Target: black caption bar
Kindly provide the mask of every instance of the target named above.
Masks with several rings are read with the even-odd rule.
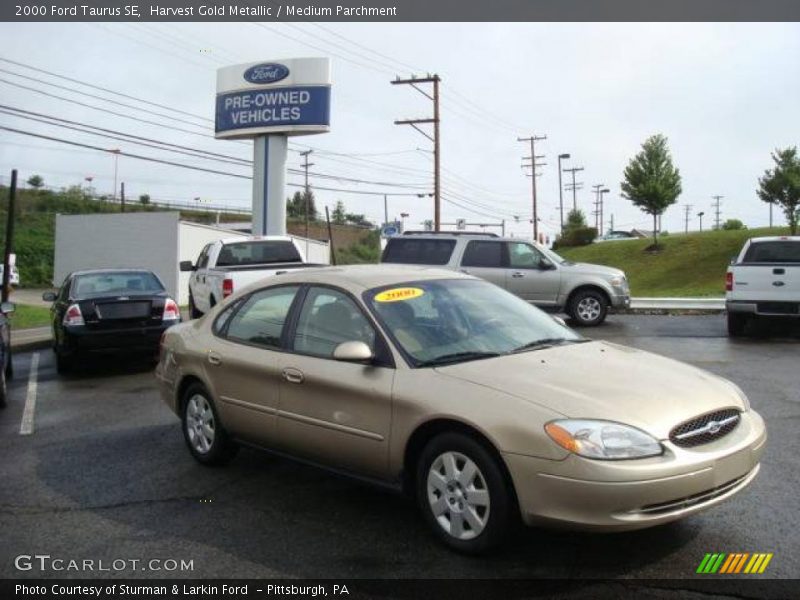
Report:
[[[63,600],[110,599],[148,600],[153,598],[207,600],[318,598],[357,600],[369,598],[398,598],[412,600],[431,598],[483,600],[521,600],[525,598],[589,598],[600,600],[625,598],[648,599],[680,599],[696,594],[706,598],[757,598],[767,600],[781,600],[799,597],[795,580],[772,580],[745,578],[699,578],[683,580],[380,580],[174,580],[170,579],[132,580],[57,580],[37,579],[0,581],[0,597],[5,599],[44,598]]]
[[[133,0],[41,0],[11,0],[0,3],[0,21],[95,22],[127,21],[134,22],[161,21],[363,21],[406,22],[478,22],[529,21],[552,22],[632,21],[800,21],[800,3],[796,0],[372,0],[234,0],[227,1],[163,0],[140,2]]]

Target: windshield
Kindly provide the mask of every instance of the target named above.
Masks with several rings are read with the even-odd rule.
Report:
[[[415,367],[448,364],[537,349],[554,345],[584,341],[579,335],[556,322],[549,315],[502,289],[485,281],[463,279],[410,282],[365,291],[365,301]]]
[[[253,265],[262,264],[296,262],[302,262],[302,258],[292,241],[274,240],[234,243],[225,244],[221,249],[215,265],[220,267]]]
[[[129,295],[150,294],[163,292],[164,288],[158,278],[151,272],[143,272],[133,271],[127,272],[95,273],[76,276],[72,288],[72,295],[79,298],[93,297],[111,295]]]

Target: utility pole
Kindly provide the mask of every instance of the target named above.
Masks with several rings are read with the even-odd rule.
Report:
[[[773,226],[773,202],[769,202],[769,227],[772,228]]]
[[[614,231],[614,216],[612,212],[610,219],[610,225],[609,223],[610,228],[609,231],[612,232]]]
[[[4,302],[8,301],[10,293],[10,281],[11,273],[10,258],[13,248],[13,243],[15,219],[15,211],[17,184],[17,170],[13,169],[11,173],[11,179],[9,191],[8,211],[7,216],[6,239],[3,263],[4,267],[2,279],[2,289],[0,293],[0,299]]]
[[[314,151],[310,149],[299,153],[304,159],[303,165],[305,177],[304,189],[305,211],[305,234],[307,250],[308,250],[309,228],[310,195],[309,178],[309,168],[315,164],[313,163],[309,163],[308,160],[309,155]]]
[[[598,232],[601,238],[603,234],[602,229],[604,222],[604,194],[609,193],[611,189],[607,188],[604,188],[599,191],[599,208],[600,218],[599,220],[600,228]]]
[[[575,177],[575,173],[584,170],[583,166],[574,168],[564,169],[564,172],[570,172],[572,179],[571,189],[573,194],[573,210],[577,210],[576,191],[582,183],[576,183]]]
[[[697,215],[699,218],[699,229],[701,233],[703,231],[702,224],[702,219],[705,213],[702,211],[700,212],[698,212]]]
[[[561,163],[562,159],[570,159],[570,153],[563,153],[558,155],[558,171],[559,193],[560,226],[560,231],[563,236],[564,228],[564,221],[563,198],[562,172]]]
[[[690,212],[692,208],[692,205],[686,204],[685,206],[684,204],[685,216],[685,233],[688,233],[688,229],[689,223]]]
[[[711,197],[715,200],[714,209],[715,207],[715,229],[718,230],[720,229],[720,213],[721,215],[720,206],[720,200],[725,197],[721,195],[715,195]]]
[[[601,202],[600,197],[600,191],[603,187],[605,185],[601,183],[592,186],[595,195],[595,199],[593,203],[594,209],[592,213],[595,218],[595,228],[600,234],[600,225],[598,224],[598,220],[600,213],[599,207]]]
[[[527,138],[518,138],[518,142],[526,142],[530,144],[530,157],[523,157],[523,160],[531,160],[530,165],[523,164],[523,167],[531,167],[532,191],[533,235],[534,242],[538,242],[538,215],[536,178],[537,174],[536,170],[538,166],[543,166],[547,163],[536,163],[536,158],[543,158],[544,155],[535,155],[535,142],[548,139],[546,135],[540,137],[534,134]]]
[[[110,150],[110,152],[114,154],[114,179],[113,196],[113,200],[116,201],[117,190],[118,170],[118,160],[120,152],[120,148]]]
[[[388,220],[388,198],[387,194],[384,194],[384,225],[388,225],[389,221]]]
[[[433,102],[433,118],[398,120],[393,121],[397,125],[409,125],[434,143],[434,231],[439,232],[441,223],[441,211],[440,142],[440,112],[439,107],[440,103],[439,86],[441,79],[437,74],[429,75],[427,77],[419,78],[413,76],[407,79],[397,78],[389,83],[393,85],[410,85],[415,89]],[[421,89],[417,84],[433,84],[433,91],[432,95]],[[433,137],[418,126],[425,124],[433,124]]]
[[[120,187],[121,212],[124,213],[125,211],[125,186],[124,182],[121,182]]]

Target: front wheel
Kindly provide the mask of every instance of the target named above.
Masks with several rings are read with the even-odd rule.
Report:
[[[7,391],[6,370],[0,370],[0,408],[4,408],[7,403]]]
[[[238,446],[232,441],[221,425],[216,410],[208,392],[201,384],[196,383],[189,387],[184,397],[182,416],[182,423],[185,440],[192,455],[199,462],[205,465],[218,465],[227,463],[234,457],[238,450]]]
[[[428,443],[423,451],[417,466],[417,499],[425,519],[437,537],[452,549],[469,554],[481,554],[497,546],[507,534],[515,508],[514,497],[501,467],[489,451],[473,438],[463,434],[454,432],[440,434]]]
[[[608,301],[602,292],[591,290],[582,290],[575,293],[570,301],[568,308],[568,314],[578,325],[585,326],[596,326],[602,324],[606,318],[608,311]]]

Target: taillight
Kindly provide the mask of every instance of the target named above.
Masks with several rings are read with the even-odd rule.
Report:
[[[81,326],[85,325],[85,322],[78,304],[71,304],[67,309],[62,323],[66,326]]]
[[[166,321],[169,320],[180,320],[180,314],[178,306],[176,302],[172,299],[168,298],[165,302],[162,320]]]
[[[223,299],[233,294],[234,289],[233,288],[233,280],[228,278],[223,280],[222,289]]]
[[[733,273],[731,272],[727,272],[726,275],[726,291],[732,291],[733,289],[734,282]]]

